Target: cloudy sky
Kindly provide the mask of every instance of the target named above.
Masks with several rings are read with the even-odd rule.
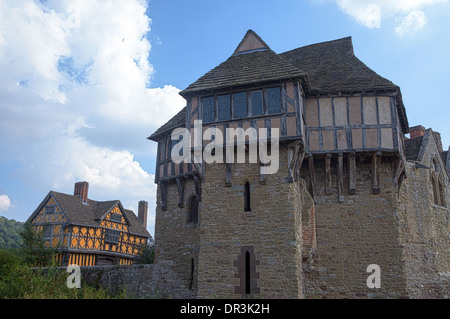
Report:
[[[450,143],[449,115],[450,85],[450,4],[448,0],[219,0],[215,1],[199,0],[0,0],[0,215],[24,222],[50,190],[72,194],[75,181],[89,181],[89,198],[96,200],[120,199],[125,207],[137,211],[137,201],[148,200],[150,213],[148,228],[153,235],[156,191],[154,179],[156,144],[145,139],[181,109],[186,103],[177,93],[230,56],[248,29],[256,31],[274,51],[279,53],[309,44],[352,36],[355,53],[361,60],[378,73],[400,86],[411,126],[420,124],[441,132],[445,149]]]

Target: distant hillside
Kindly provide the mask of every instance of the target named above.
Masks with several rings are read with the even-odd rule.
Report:
[[[0,249],[7,248],[19,248],[21,243],[21,239],[19,234],[23,227],[24,223],[13,220],[8,219],[0,216]]]

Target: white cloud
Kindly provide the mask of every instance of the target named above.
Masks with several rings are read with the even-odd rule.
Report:
[[[138,153],[141,160],[153,161],[155,144],[145,139],[186,105],[178,89],[170,85],[160,88],[149,88],[154,71],[149,61],[151,46],[145,35],[150,32],[151,20],[146,14],[147,4],[145,0],[99,0],[95,1],[75,0],[0,0],[0,131],[0,161],[15,162],[17,174],[21,180],[42,191],[67,189],[73,190],[73,183],[79,180],[86,180],[91,184],[90,193],[99,200],[118,199],[136,212],[138,200],[148,200],[150,213],[154,208],[156,190],[152,175],[145,171],[136,159]]]
[[[0,212],[5,211],[7,211],[11,206],[11,202],[8,196],[6,195],[0,195]]]
[[[422,10],[415,10],[410,12],[407,16],[401,19],[401,22],[395,29],[396,34],[401,37],[413,35],[423,28],[424,28],[427,23],[428,19]]]
[[[382,20],[395,17],[400,20],[400,24],[395,29],[396,34],[400,36],[417,32],[426,25],[427,18],[423,10],[419,10],[424,7],[446,2],[449,0],[398,0],[394,1],[390,0],[335,0],[340,10],[344,12],[356,20],[360,24],[369,28],[381,28],[382,24]]]

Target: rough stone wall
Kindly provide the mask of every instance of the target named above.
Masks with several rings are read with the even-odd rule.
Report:
[[[203,184],[202,209],[200,218],[201,236],[198,279],[198,297],[206,298],[304,298],[301,262],[302,239],[301,234],[301,205],[302,201],[301,188],[298,183],[288,183],[287,154],[286,146],[280,145],[280,169],[275,175],[267,175],[265,182],[261,181],[259,164],[232,164],[231,187],[225,187],[226,177],[226,164],[214,164],[206,166],[206,178]],[[250,247],[256,258],[256,289],[249,294],[242,293],[239,257],[242,253],[241,247]],[[244,184],[249,181],[251,192],[251,212],[244,212]]]
[[[195,225],[191,223],[187,222],[188,204],[189,199],[195,194],[195,187],[192,179],[185,180],[185,204],[183,208],[178,207],[179,197],[176,183],[170,183],[168,187],[167,202],[167,211],[161,210],[161,197],[160,188],[158,187],[157,207],[155,225],[155,263],[164,264],[171,267],[187,287],[191,285],[193,290],[196,290],[197,284],[197,275],[199,243],[200,238],[199,231],[199,225]],[[192,273],[192,260],[194,260],[194,269]],[[200,213],[202,205],[200,201],[199,208]]]
[[[316,183],[317,191],[315,211],[316,215],[317,250],[312,259],[304,263],[305,277],[305,293],[307,298],[397,298],[406,296],[406,285],[402,260],[402,248],[399,242],[398,192],[393,183],[393,173],[391,161],[384,158],[380,166],[380,186],[381,190],[379,194],[373,194],[372,181],[372,169],[370,158],[357,157],[356,166],[356,195],[349,195],[348,166],[344,165],[343,177],[344,193],[344,202],[339,202],[337,192],[337,161],[334,156],[331,163],[332,183],[332,195],[325,195],[325,167],[324,160],[316,159],[315,164]],[[372,264],[380,265],[381,272],[381,289],[369,289],[366,284],[368,276],[367,267]],[[308,163],[304,163],[302,175],[310,186]]]
[[[448,208],[434,204],[432,186],[430,182],[431,176],[431,162],[437,151],[434,139],[430,139],[421,164],[416,167],[416,163],[407,163],[407,177],[402,184],[399,197],[401,202],[400,216],[401,222],[401,243],[404,248],[403,257],[407,282],[408,295],[412,298],[447,298],[450,294],[450,218]],[[450,203],[447,190],[446,203]],[[448,183],[445,188],[448,190]]]
[[[154,265],[107,266],[81,267],[81,279],[82,283],[87,283],[94,286],[100,286],[113,293],[121,292],[122,289],[126,288],[127,295],[132,298],[141,299],[164,298],[187,299],[195,298],[195,293],[186,286],[170,268],[163,264]]]

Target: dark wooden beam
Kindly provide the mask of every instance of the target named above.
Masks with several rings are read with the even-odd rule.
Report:
[[[373,193],[375,194],[379,194],[380,192],[380,183],[379,178],[380,172],[381,156],[382,152],[374,152],[372,155],[372,169],[373,189]]]
[[[308,159],[310,178],[311,182],[312,194],[314,201],[316,201],[317,192],[316,191],[316,182],[314,164],[314,158],[312,154],[310,154]]]
[[[343,153],[339,153],[338,156],[338,198],[339,202],[344,202],[343,189]]]
[[[356,193],[356,164],[355,153],[353,152],[348,154],[348,159],[349,179],[349,194],[351,195],[355,195]]]
[[[178,193],[179,197],[179,201],[178,206],[179,208],[183,208],[184,206],[184,200],[185,186],[185,182],[184,178],[177,177],[176,180]]]
[[[332,194],[331,179],[331,162],[332,154],[328,153],[325,157],[325,191],[326,195],[330,195]]]

